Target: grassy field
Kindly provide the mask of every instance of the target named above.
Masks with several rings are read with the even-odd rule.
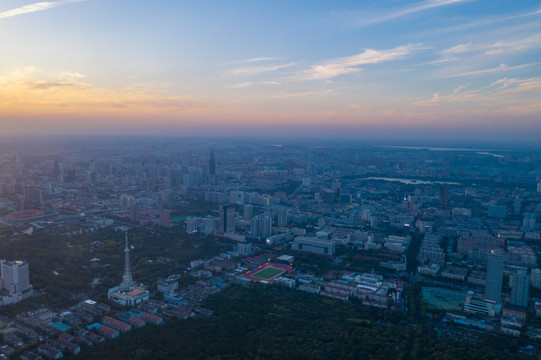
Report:
[[[251,275],[254,277],[260,278],[266,280],[272,279],[273,278],[278,275],[286,271],[284,270],[271,267],[269,267],[253,274]]]

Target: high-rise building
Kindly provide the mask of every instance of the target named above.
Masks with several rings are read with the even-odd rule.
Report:
[[[216,182],[216,164],[215,153],[213,149],[210,153],[209,160],[209,182],[213,184]]]
[[[204,230],[205,234],[210,234],[214,233],[215,229],[215,218],[211,216],[208,216],[204,218]]]
[[[213,149],[210,153],[209,160],[209,175],[215,175],[216,173],[216,166],[215,153]]]
[[[53,179],[60,183],[63,183],[63,168],[61,163],[57,162],[55,162],[53,168]]]
[[[138,222],[140,219],[140,206],[136,205],[134,205],[129,208],[129,216],[131,220]]]
[[[448,184],[442,184],[440,185],[439,202],[440,208],[445,209],[449,208],[448,207]]]
[[[278,208],[277,215],[277,223],[278,227],[286,227],[288,224],[288,218],[287,207],[283,206],[281,206]]]
[[[220,231],[223,235],[223,233],[230,233],[234,232],[235,226],[235,209],[233,205],[229,204],[230,205],[225,205],[220,207]]]
[[[532,286],[538,289],[540,289],[541,287],[541,269],[536,268],[531,270],[530,282]]]
[[[11,261],[1,260],[0,264],[1,272],[1,289],[4,289],[0,293],[1,305],[14,304],[31,296],[33,292],[33,289],[29,282],[29,266],[27,261]]]
[[[272,220],[270,216],[262,216],[260,223],[260,234],[261,238],[265,239],[268,237],[272,235]]]
[[[523,226],[523,231],[532,231],[536,229],[536,217],[535,213],[529,212],[528,213],[524,213],[523,217],[523,221],[522,228]]]
[[[511,298],[511,304],[523,307],[525,307],[528,305],[529,289],[529,281],[526,269],[521,269],[516,271],[513,275]]]
[[[497,303],[501,303],[501,294],[503,278],[504,258],[502,249],[495,249],[490,251],[488,255],[486,284],[485,291],[485,297],[496,302]]]
[[[272,235],[272,220],[270,216],[266,215],[260,215],[253,218],[251,222],[251,229],[252,235],[257,236],[264,239]]]
[[[253,205],[249,204],[245,204],[247,205],[244,205],[244,219],[247,220],[251,220],[253,217],[254,208]]]

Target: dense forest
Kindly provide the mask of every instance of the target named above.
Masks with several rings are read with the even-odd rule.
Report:
[[[0,315],[14,316],[19,312],[38,308],[43,305],[57,310],[76,303],[82,299],[90,298],[100,301],[105,301],[108,288],[118,285],[122,278],[125,241],[124,231],[116,231],[109,229],[67,235],[59,231],[34,231],[32,236],[25,235],[11,236],[13,231],[0,228],[0,258],[10,260],[25,260],[29,261],[30,281],[35,290],[35,296],[16,305],[0,308]],[[232,249],[233,245],[212,237],[205,237],[156,228],[130,229],[129,236],[132,272],[134,280],[144,283],[153,291],[156,278],[182,272],[191,259],[211,257]],[[171,261],[163,262],[157,261],[157,257],[164,257]]]
[[[76,359],[118,359],[122,358],[153,359],[468,359],[528,359],[529,357],[517,352],[518,341],[514,339],[486,335],[476,343],[460,342],[443,337],[439,338],[429,322],[418,321],[399,312],[366,307],[354,302],[343,302],[297,291],[269,286],[245,287],[233,286],[209,299],[205,306],[215,310],[215,314],[210,317],[168,322],[161,326],[149,326],[131,331],[114,340],[84,350]]]

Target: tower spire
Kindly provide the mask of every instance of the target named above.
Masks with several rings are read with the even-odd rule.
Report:
[[[126,228],[125,237],[125,250],[124,248],[125,261],[124,274],[123,279],[120,285],[120,289],[126,291],[132,290],[135,286],[135,284],[132,278],[130,264],[130,257],[129,255],[130,251],[128,243],[128,232]]]

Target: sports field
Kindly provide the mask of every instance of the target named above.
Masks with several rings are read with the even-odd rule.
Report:
[[[272,267],[267,267],[264,269],[259,271],[252,274],[250,275],[253,277],[262,279],[267,280],[269,280],[285,272],[285,270]]]
[[[268,262],[253,269],[244,273],[243,276],[248,279],[256,282],[269,283],[280,277],[284,273],[293,271],[294,269],[289,265],[277,263],[272,263]]]

